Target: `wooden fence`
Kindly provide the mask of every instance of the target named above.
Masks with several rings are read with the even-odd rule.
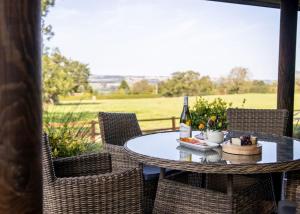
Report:
[[[166,118],[162,118],[148,119],[143,119],[138,121],[141,122],[147,122],[160,121],[164,121],[168,120],[171,121],[171,127],[163,128],[154,129],[150,129],[142,130],[143,133],[149,133],[161,131],[174,131],[179,129],[180,128],[176,126],[176,120],[180,118],[178,117],[170,117]]]
[[[176,126],[176,120],[180,119],[178,118],[180,117],[169,117],[165,118],[161,118],[145,119],[137,120],[140,122],[146,122],[165,121],[170,121],[170,126],[165,128],[149,129],[142,130],[143,133],[152,133],[162,131],[174,131],[180,129],[178,128],[180,127]],[[72,123],[72,126],[76,125],[79,126],[83,126],[90,127],[91,139],[94,141],[99,138],[100,134],[99,125],[98,126],[98,121],[94,120],[90,121],[92,122],[76,122]],[[295,110],[294,113],[294,123],[297,128],[300,122],[300,110]],[[51,123],[51,125],[59,127],[62,124],[58,123]]]
[[[176,120],[180,118],[178,117],[169,117],[165,118],[161,118],[145,119],[137,120],[140,122],[147,122],[164,121],[170,121],[170,126],[165,128],[149,129],[143,129],[142,132],[145,133],[152,133],[162,131],[175,131],[179,129],[178,125],[177,127],[176,124]],[[91,139],[96,140],[100,134],[99,129],[97,129],[97,125],[99,127],[98,123],[99,122],[94,120],[89,123],[91,128]]]
[[[145,129],[141,131],[144,133],[152,133],[162,131],[174,131],[179,129],[178,125],[177,127],[176,124],[176,120],[180,119],[178,118],[180,117],[168,117],[166,118],[161,118],[145,119],[137,120],[140,122],[146,122],[165,121],[170,121],[170,126],[165,128],[149,129]],[[93,141],[96,141],[100,136],[100,129],[98,123],[98,121],[94,120],[93,120],[89,122],[74,122],[68,123],[69,126],[74,127],[90,127],[90,136]],[[60,127],[64,125],[63,123],[52,123],[49,125],[56,127]]]

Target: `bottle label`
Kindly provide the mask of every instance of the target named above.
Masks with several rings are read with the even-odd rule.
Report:
[[[191,126],[189,126],[183,123],[180,123],[180,138],[187,138],[191,137]]]

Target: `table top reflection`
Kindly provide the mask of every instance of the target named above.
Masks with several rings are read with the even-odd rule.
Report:
[[[175,140],[179,138],[179,132],[168,132],[145,135],[134,138],[128,141],[125,145],[126,150],[132,158],[144,163],[162,167],[193,171],[219,173],[223,173],[225,169],[229,173],[236,173],[241,174],[275,172],[280,172],[300,169],[300,140],[286,137],[281,137],[272,135],[232,131],[227,134],[226,140],[232,137],[238,137],[247,134],[254,134],[258,137],[258,141],[262,146],[262,153],[259,155],[234,155],[223,152],[221,146],[212,150],[203,152],[182,146]],[[193,136],[199,134],[199,132],[193,132]]]

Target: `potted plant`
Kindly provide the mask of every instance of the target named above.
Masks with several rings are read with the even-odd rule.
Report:
[[[225,133],[221,132],[225,130],[227,126],[227,122],[225,121],[224,121],[223,117],[222,117],[218,115],[213,115],[208,119],[207,126],[207,137],[208,141],[216,143],[222,143],[224,140],[224,134]]]
[[[227,109],[231,107],[233,103],[228,103],[220,98],[217,98],[209,102],[208,100],[202,97],[197,97],[196,102],[191,110],[192,120],[192,125],[193,129],[197,129],[201,131],[203,138],[205,139],[209,137],[209,139],[214,138],[212,135],[219,135],[219,139],[221,139],[222,132],[220,131],[226,130],[227,126],[227,120],[226,113]],[[207,121],[212,120],[209,125]],[[223,143],[223,139],[222,137],[222,141]]]

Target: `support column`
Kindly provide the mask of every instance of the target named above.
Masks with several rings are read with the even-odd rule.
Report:
[[[293,118],[294,104],[295,72],[296,50],[297,23],[298,0],[281,0],[280,28],[279,56],[278,75],[277,105],[277,109],[287,109],[289,112],[288,124],[286,136],[292,136],[293,132]]]
[[[41,129],[42,125],[41,112],[41,33],[41,0],[1,0],[0,3],[0,213],[42,213],[42,178],[41,155]]]

